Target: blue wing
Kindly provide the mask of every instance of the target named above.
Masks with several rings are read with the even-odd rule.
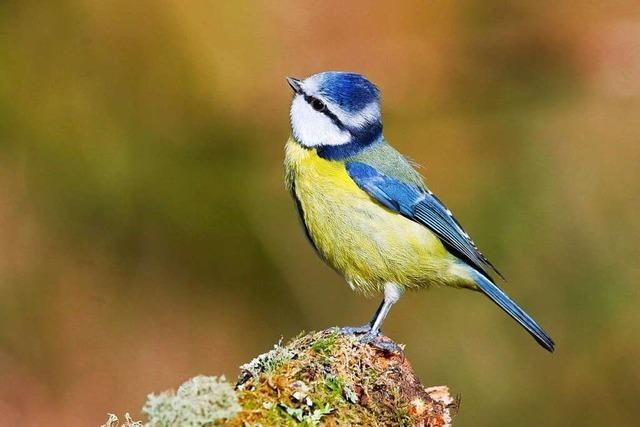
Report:
[[[450,251],[471,266],[489,276],[488,270],[494,270],[500,277],[504,278],[500,272],[485,258],[468,235],[440,200],[428,190],[401,181],[380,172],[371,166],[361,162],[347,162],[346,167],[347,171],[357,185],[384,206],[401,214],[406,217],[431,229],[441,240]]]
[[[550,351],[554,351],[554,342],[539,325],[503,292],[499,289],[486,271],[491,269],[502,277],[495,267],[481,254],[469,236],[454,218],[449,210],[429,191],[412,184],[405,183],[397,179],[381,173],[371,166],[361,162],[348,162],[345,167],[350,176],[359,187],[380,203],[389,209],[399,213],[408,218],[427,227],[434,232],[451,252],[474,269],[472,275],[475,282],[482,291],[494,302],[518,322],[545,348]]]

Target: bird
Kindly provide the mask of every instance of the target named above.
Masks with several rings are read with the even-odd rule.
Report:
[[[370,342],[384,350],[387,342],[379,339],[381,327],[391,308],[406,291],[442,286],[477,291],[485,295],[523,327],[546,350],[553,352],[556,344],[542,327],[497,286],[495,277],[505,278],[480,251],[469,235],[444,204],[426,185],[424,179],[411,162],[388,143],[383,134],[379,88],[361,74],[343,71],[324,71],[303,79],[287,77],[287,82],[293,92],[289,114],[291,133],[285,145],[284,162],[285,185],[292,197],[307,238],[321,259],[344,277],[351,289],[369,296],[382,293],[383,299],[370,322],[361,327],[343,328],[344,332],[360,335],[363,342]]]

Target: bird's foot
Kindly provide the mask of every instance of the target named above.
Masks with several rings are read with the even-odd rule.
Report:
[[[343,327],[339,328],[339,332],[344,335],[356,335],[369,334],[371,331],[371,326],[370,324],[366,324],[361,326],[355,327]]]
[[[378,334],[380,333],[375,333],[367,332],[359,339],[362,344],[368,344],[377,349],[385,353],[390,354],[403,354],[403,347],[402,347],[389,339]]]

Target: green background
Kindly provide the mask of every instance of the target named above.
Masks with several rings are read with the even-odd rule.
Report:
[[[318,260],[304,237],[282,179],[283,144],[287,138],[290,91],[284,79],[330,69],[360,71],[382,88],[385,137],[422,167],[430,188],[446,202],[482,249],[510,280],[505,287],[557,340],[557,353],[549,355],[509,318],[479,294],[445,289],[407,294],[392,310],[384,332],[407,345],[407,354],[426,385],[446,384],[464,397],[456,426],[630,426],[637,422],[640,371],[640,7],[637,2],[534,1],[338,2],[243,2],[144,0],[70,1],[4,1],[0,7],[0,413],[6,425],[100,425],[109,411],[137,413],[148,392],[168,389],[199,373],[237,375],[239,365],[298,331],[364,323],[379,303],[353,294],[340,277]]]

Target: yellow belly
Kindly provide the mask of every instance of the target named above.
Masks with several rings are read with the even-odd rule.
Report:
[[[290,140],[286,145],[285,161],[286,179],[290,190],[294,192],[303,214],[303,219],[309,234],[321,256],[335,269],[343,274],[349,284],[355,289],[367,293],[380,291],[385,283],[392,282],[407,288],[423,287],[432,284],[444,284],[458,286],[460,279],[454,273],[453,259],[437,237],[429,229],[385,208],[372,199],[351,180],[342,162],[330,161],[320,158],[314,150],[307,150]]]

